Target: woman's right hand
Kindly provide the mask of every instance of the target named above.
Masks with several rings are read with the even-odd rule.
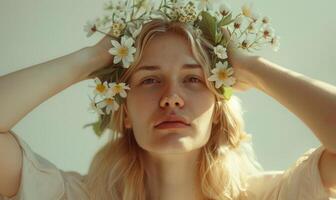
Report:
[[[112,28],[108,34],[110,35],[105,35],[101,40],[94,45],[93,45],[89,47],[88,46],[89,56],[93,58],[95,64],[94,64],[90,70],[90,74],[91,73],[107,66],[109,66],[113,64],[113,62],[114,56],[108,52],[112,47],[111,39],[115,39],[110,36],[112,31]],[[102,33],[98,33],[96,34],[100,34]]]

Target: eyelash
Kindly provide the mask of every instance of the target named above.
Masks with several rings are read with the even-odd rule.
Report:
[[[149,78],[144,80],[141,82],[141,85],[145,85],[143,84],[148,85],[144,83],[145,81],[150,80],[156,80],[153,78]],[[195,77],[189,77],[189,79],[193,78],[198,80],[197,84],[198,83],[202,83],[202,82],[199,78]],[[195,82],[194,81],[194,83],[195,83]]]

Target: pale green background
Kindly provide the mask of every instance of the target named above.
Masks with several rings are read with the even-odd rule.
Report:
[[[1,26],[0,49],[0,76],[23,68],[65,55],[89,45],[95,44],[103,35],[98,34],[88,39],[82,29],[87,20],[101,16],[102,6],[105,1],[99,0],[59,0],[55,1],[37,0],[0,0],[0,22]],[[276,53],[268,49],[258,53],[273,62],[311,77],[336,85],[335,51],[336,19],[335,9],[336,1],[332,0],[315,1],[293,0],[256,0],[253,5],[259,12],[270,17],[277,34],[281,37],[281,44],[280,51]],[[34,151],[45,157],[63,170],[75,170],[81,173],[86,173],[93,155],[105,141],[106,137],[99,139],[93,134],[91,129],[82,129],[82,125],[96,120],[96,116],[87,112],[89,101],[87,95],[92,93],[87,86],[94,81],[84,81],[68,88],[44,102],[21,120],[12,130],[18,134],[31,146]],[[254,136],[254,147],[260,162],[266,170],[282,170],[287,168],[301,155],[310,148],[317,147],[320,143],[310,130],[294,115],[273,99],[254,89],[244,93],[236,94],[242,99],[247,131]],[[245,1],[229,0],[228,2],[236,11]],[[6,94],[1,94],[1,98],[6,98]]]

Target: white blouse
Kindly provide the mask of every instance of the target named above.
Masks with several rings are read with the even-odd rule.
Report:
[[[285,171],[266,171],[254,176],[249,177],[247,192],[248,194],[248,200],[336,200],[336,191],[329,190],[324,187],[318,169],[318,162],[325,147],[321,146],[320,147],[311,149],[298,159],[294,165]],[[13,134],[22,150],[23,156],[22,176],[19,191],[14,197],[8,198],[0,195],[0,200],[89,200],[88,193],[83,182],[84,176],[74,171],[64,171],[58,168],[52,163],[33,151],[27,143],[11,130],[10,134]]]

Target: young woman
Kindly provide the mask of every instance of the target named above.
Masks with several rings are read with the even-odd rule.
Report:
[[[139,51],[134,61],[119,81],[129,83],[130,88],[126,100],[110,119],[107,126],[117,133],[96,155],[87,175],[83,176],[74,172],[66,172],[56,168],[53,164],[32,151],[29,147],[11,128],[30,111],[45,100],[73,84],[91,78],[97,72],[113,63],[113,57],[107,52],[111,47],[110,38],[106,37],[94,46],[85,48],[71,54],[0,77],[0,91],[3,96],[0,100],[1,119],[0,152],[0,199],[44,199],[100,199],[139,199],[166,200],[193,199],[197,200],[214,199],[218,200],[231,199],[303,200],[328,199],[336,196],[334,189],[336,185],[336,122],[336,87],[310,78],[275,64],[261,57],[247,54],[229,45],[228,52],[229,61],[234,68],[237,81],[234,87],[236,91],[243,91],[251,88],[255,88],[274,98],[305,122],[313,131],[322,143],[320,147],[303,155],[294,166],[281,173],[271,173],[262,171],[253,156],[239,108],[239,100],[234,96],[227,102],[215,89],[214,83],[207,80],[210,72],[207,48],[189,27],[181,23],[174,23],[157,20],[145,25],[136,42],[136,47]],[[110,74],[99,75],[100,80],[109,80]],[[48,81],[48,88],[43,85]],[[35,95],[29,95],[33,90]]]

